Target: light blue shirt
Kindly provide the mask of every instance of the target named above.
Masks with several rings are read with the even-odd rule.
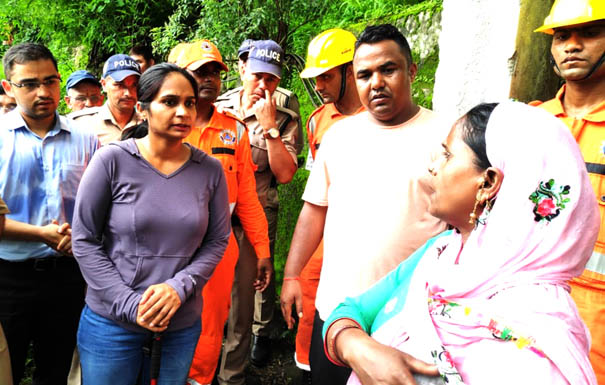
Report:
[[[14,220],[40,226],[48,225],[54,218],[61,224],[66,222],[71,224],[77,189],[84,170],[99,145],[97,137],[92,132],[75,125],[57,113],[54,126],[43,139],[30,130],[18,109],[0,117],[0,194],[11,211],[6,217]],[[0,244],[0,259],[15,261],[51,256],[58,254],[44,243],[2,240]]]

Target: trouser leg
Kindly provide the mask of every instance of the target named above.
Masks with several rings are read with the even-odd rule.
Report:
[[[313,325],[312,337],[310,351],[310,361],[312,380],[312,385],[345,385],[351,373],[351,369],[346,367],[339,366],[332,363],[325,354],[323,342],[322,333],[324,323],[319,316],[319,314],[316,310]]]
[[[84,282],[75,259],[70,259],[65,263],[53,270],[54,274],[45,274],[45,278],[39,279],[39,295],[37,303],[37,313],[33,338],[35,369],[33,381],[34,385],[55,385],[66,384],[75,346],[79,317],[84,305]]]
[[[254,304],[254,316],[252,330],[253,333],[258,336],[268,337],[270,333],[270,326],[272,322],[275,309],[275,280],[273,275],[268,287],[264,291],[255,293]],[[273,265],[274,252],[274,248],[277,229],[277,218],[278,210],[275,208],[268,208],[264,208],[268,223],[268,231],[270,244],[271,261]]]
[[[81,376],[81,370],[79,353],[76,346],[73,353],[71,365],[67,381],[67,385],[82,385]]]
[[[213,274],[203,289],[202,331],[199,338],[188,377],[191,384],[210,384],[214,376],[221,350],[224,327],[228,317],[231,300],[231,293],[239,250],[234,236],[231,235],[229,243],[223,257],[217,266]]]
[[[2,328],[0,324],[0,385],[13,385],[11,366],[10,365],[10,358],[7,344],[5,336]]]
[[[66,257],[58,259],[56,264],[46,264],[43,270],[35,269],[31,262],[0,262],[0,321],[5,332],[11,359],[11,366],[14,383],[18,384],[22,378],[29,345],[33,341],[35,370],[34,375],[34,384],[65,384],[74,347],[79,313],[83,305],[84,283],[75,259]]]
[[[233,231],[239,245],[239,257],[236,265],[233,286],[231,293],[231,307],[229,314],[226,340],[224,344],[220,370],[218,378],[220,384],[244,384],[245,380],[244,372],[246,365],[250,347],[251,329],[254,307],[254,292],[253,283],[256,277],[257,258],[252,246],[244,236],[243,229],[239,226],[234,226]]]

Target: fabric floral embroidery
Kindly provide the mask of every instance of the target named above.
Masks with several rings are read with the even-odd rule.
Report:
[[[565,204],[571,200],[565,195],[569,195],[570,189],[569,185],[556,185],[554,179],[550,179],[548,182],[540,182],[538,187],[528,198],[534,203],[534,207],[533,211],[534,215],[534,221],[539,222],[545,220],[549,222],[559,215],[560,211],[566,207]]]
[[[441,376],[446,384],[451,385],[464,385],[464,383],[461,376],[455,367],[454,363],[449,352],[442,346],[440,346],[440,350],[435,350],[431,351],[434,363],[437,367]]]
[[[431,295],[428,301],[429,313],[433,316],[446,317],[449,319],[454,318],[458,319],[471,316],[475,318],[479,327],[485,331],[485,337],[512,342],[516,345],[518,349],[527,349],[542,357],[546,357],[545,353],[537,347],[534,338],[524,336],[518,333],[494,319],[478,312],[467,306],[463,306],[457,303],[450,301],[439,296]]]

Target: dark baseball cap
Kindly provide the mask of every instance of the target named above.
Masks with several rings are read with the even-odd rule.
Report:
[[[284,51],[274,40],[260,40],[258,41],[254,41],[251,48],[248,59],[248,68],[251,73],[270,73],[281,79],[282,64],[284,57]]]
[[[244,54],[248,54],[250,52],[252,44],[253,44],[254,40],[252,39],[247,39],[243,41],[238,50],[238,58],[241,59]]]
[[[91,73],[85,70],[77,70],[72,73],[68,78],[66,82],[66,91],[72,88],[81,82],[84,81],[92,83],[101,87],[99,80]]]
[[[136,60],[129,56],[124,54],[118,54],[110,57],[106,62],[103,68],[103,78],[109,76],[115,81],[119,82],[123,80],[127,77],[133,75],[140,76],[141,74],[139,65]]]

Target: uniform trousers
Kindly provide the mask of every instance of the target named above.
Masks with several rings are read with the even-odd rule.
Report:
[[[202,290],[203,306],[201,317],[202,323],[202,329],[195,352],[188,377],[189,384],[208,384],[212,382],[219,359],[223,338],[224,327],[228,317],[231,300],[231,292],[233,285],[236,264],[238,259],[238,248],[236,239],[232,233],[223,257],[216,267],[211,277]]]
[[[245,370],[250,349],[252,329],[255,305],[255,292],[253,285],[257,272],[257,258],[253,247],[245,236],[243,229],[240,224],[234,224],[232,228],[239,247],[239,257],[235,269],[235,274],[231,296],[231,307],[229,314],[226,340],[223,347],[223,351],[218,379],[220,384],[245,384],[245,379],[244,370]],[[266,208],[265,213],[268,223],[271,256],[273,254],[277,224],[277,208]]]
[[[23,262],[11,262],[0,259],[0,322],[4,330],[10,355],[11,365],[14,384],[19,384],[23,375],[29,346],[32,342],[35,367],[33,378],[33,385],[49,384],[56,385],[66,384],[73,351],[75,346],[79,315],[84,305],[84,293],[85,284],[75,259],[71,257],[49,257],[38,260],[31,259]]]

